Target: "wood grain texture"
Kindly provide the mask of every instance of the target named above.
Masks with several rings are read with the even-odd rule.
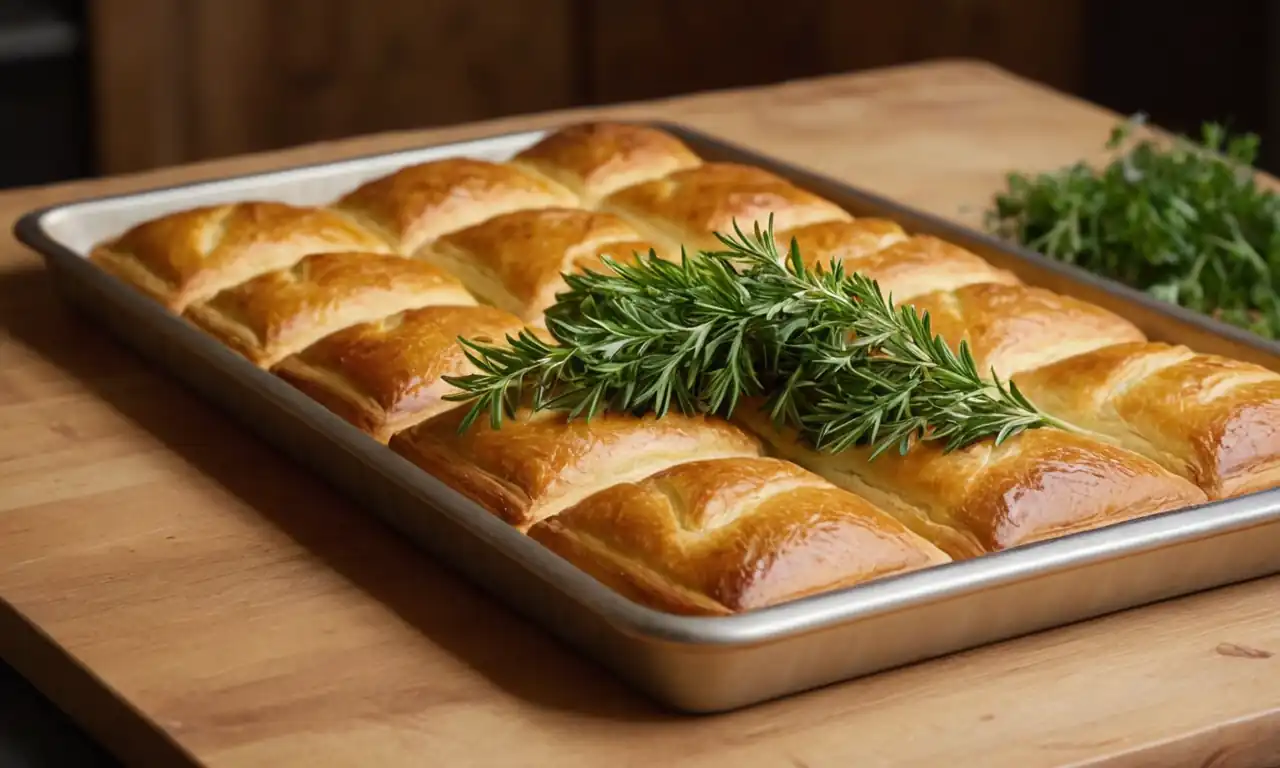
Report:
[[[661,711],[451,575],[297,468],[58,304],[37,258],[4,236],[0,251],[0,653],[122,754],[148,766],[195,759],[212,766],[520,765],[823,766],[1275,766],[1280,755],[1280,579],[1261,580],[1021,639],[726,715],[690,719]],[[970,223],[1007,168],[1048,168],[1095,152],[1113,117],[977,63],[946,62],[589,112],[577,111],[425,132],[382,135],[128,177],[0,195],[0,222],[53,201],[406,147],[601,114],[676,120]]]
[[[1084,0],[903,0],[893,3],[793,0],[781,15],[774,0],[568,0],[377,0],[95,0],[93,22],[101,165],[111,173],[380,131],[441,125],[586,104],[604,104],[884,66],[939,56],[976,56],[1068,91],[1077,85],[1084,39],[1079,23]],[[781,53],[757,56],[743,52],[763,44]]]
[[[975,56],[1068,92],[1078,86],[1085,44],[1081,24],[1082,0],[1046,0],[1030,3],[1013,0],[900,0],[892,3],[839,0],[790,0],[781,14],[776,0],[737,0],[693,3],[680,0],[609,0],[605,2],[583,2],[583,42],[589,47],[589,97],[593,103],[660,97],[700,90],[777,82],[794,78],[888,66],[945,56]],[[652,55],[658,47],[697,52],[698,66],[690,66],[687,57]],[[752,55],[753,47],[768,46],[777,55]]]
[[[568,106],[578,101],[573,64],[571,0],[490,0],[482,5],[468,0],[380,0],[376,3],[348,0],[94,0],[92,24],[95,40],[95,85],[99,106],[100,162],[106,172],[133,170],[372,132],[451,123]]]
[[[94,125],[94,146],[98,172],[106,174],[168,165],[192,158],[187,133],[188,121],[186,75],[189,61],[186,50],[188,21],[180,0],[96,0],[87,4]]]

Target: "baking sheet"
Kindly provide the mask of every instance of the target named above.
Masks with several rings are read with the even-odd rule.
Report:
[[[91,245],[135,223],[196,205],[256,198],[319,205],[368,180],[408,165],[453,155],[502,161],[543,137],[547,131],[527,131],[464,142],[132,194],[81,201],[32,212],[17,222],[17,237],[43,255],[64,296],[147,357],[244,422],[261,437],[302,462],[430,553],[660,701],[687,712],[721,711],[1165,598],[1280,572],[1280,489],[1150,517],[824,594],[753,612],[728,617],[686,617],[661,613],[631,602],[587,576],[281,381],[84,260]],[[1151,337],[1280,369],[1280,346],[878,196],[676,125],[653,124],[682,138],[703,158],[763,166],[859,215],[892,218],[911,231],[933,234],[968,248],[1033,284],[1092,301],[1132,320]]]

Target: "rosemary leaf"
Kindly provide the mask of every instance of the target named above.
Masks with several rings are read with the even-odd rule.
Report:
[[[525,332],[500,344],[463,343],[478,372],[445,379],[459,390],[450,400],[473,403],[461,427],[465,429],[486,412],[494,429],[527,394],[535,409],[567,410],[570,418],[591,418],[603,410],[666,415],[673,407],[684,413],[715,413],[730,416],[745,398],[761,397],[778,426],[791,426],[815,446],[833,452],[864,444],[873,446],[872,459],[893,448],[904,453],[915,440],[940,440],[949,451],[990,436],[1000,442],[1026,429],[1062,424],[1040,412],[1013,386],[982,377],[965,343],[954,353],[911,306],[895,306],[875,282],[834,262],[827,267],[807,268],[794,240],[786,257],[778,252],[770,223],[748,235],[735,224],[733,236],[717,235],[724,249],[682,255],[679,262],[665,261],[652,252],[627,265],[606,259],[606,271],[565,275],[567,289],[545,313],[553,345]]]

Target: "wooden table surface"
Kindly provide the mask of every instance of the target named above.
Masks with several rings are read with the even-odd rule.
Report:
[[[789,766],[1038,766],[1043,765],[1280,766],[1280,578],[1258,581],[1072,626],[725,715],[689,718],[664,712],[417,553],[405,542],[56,302],[39,260],[7,236],[13,219],[30,208],[67,199],[443,141],[584,116],[583,111],[472,126],[364,138],[159,172],[0,194],[0,545],[0,653],[120,755],[148,766],[190,760],[216,766],[630,765]],[[1008,168],[1050,168],[1098,153],[1115,116],[974,62],[948,62],[600,110],[593,113],[677,120],[963,221],[973,222]]]

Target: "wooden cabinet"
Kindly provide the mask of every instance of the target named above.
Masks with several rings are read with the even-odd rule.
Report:
[[[787,0],[445,0],[92,0],[90,17],[99,171],[119,172],[370,132],[454,123],[568,106],[647,98],[887,65],[940,56],[977,56],[1068,91],[1078,86],[1080,1],[1074,0]]]

